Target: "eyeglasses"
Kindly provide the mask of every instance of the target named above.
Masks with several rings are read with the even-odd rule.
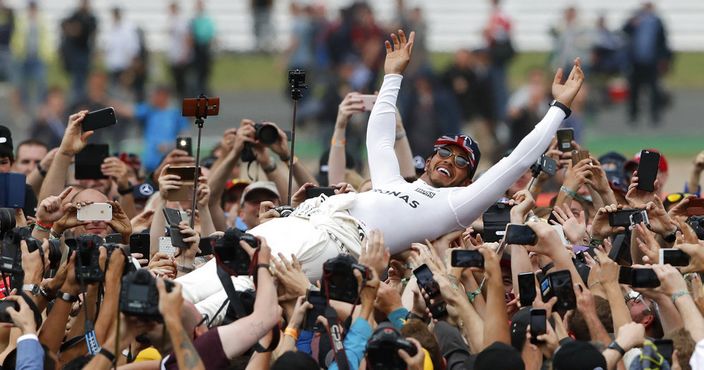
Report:
[[[459,168],[463,168],[467,167],[470,163],[468,159],[458,154],[454,154],[451,150],[442,147],[437,149],[436,153],[442,158],[449,158],[453,156],[454,156],[454,164]]]
[[[670,193],[672,194],[668,194],[666,198],[669,203],[676,203],[680,201],[684,198],[691,195],[692,194],[686,193]]]

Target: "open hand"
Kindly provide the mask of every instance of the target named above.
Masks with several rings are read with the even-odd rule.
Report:
[[[415,37],[415,32],[411,32],[408,41],[403,30],[399,30],[397,35],[392,33],[391,37],[393,44],[393,48],[391,42],[385,40],[385,46],[387,54],[384,65],[385,74],[402,74],[410,61]]]
[[[574,65],[565,83],[562,83],[563,71],[560,67],[556,73],[552,86],[552,95],[556,100],[569,107],[580,89],[584,81],[584,74],[581,68],[581,60],[577,57],[574,62]]]

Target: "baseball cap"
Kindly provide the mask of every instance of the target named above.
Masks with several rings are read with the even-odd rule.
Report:
[[[612,188],[624,192],[627,190],[628,182],[625,175],[624,166],[626,162],[626,158],[618,152],[609,152],[598,158],[598,159]]]
[[[476,370],[525,370],[525,365],[520,354],[514,347],[500,342],[495,342],[478,354],[475,361],[474,368]]]
[[[149,183],[145,182],[146,183],[139,184],[133,187],[133,195],[135,200],[142,200],[150,198],[152,194],[153,194],[155,190],[153,185]]]
[[[635,154],[633,158],[624,164],[624,169],[627,171],[632,171],[636,169],[639,163],[640,159],[641,152],[640,151]],[[668,162],[664,154],[660,152],[656,149],[645,149],[651,152],[660,153],[660,159],[658,168],[659,172],[667,172],[669,167]]]
[[[587,342],[581,341],[569,341],[560,346],[556,351],[553,358],[553,369],[558,370],[607,370],[607,364],[603,355],[594,346]]]
[[[416,155],[413,157],[413,161],[415,170],[417,176],[421,176],[424,173],[425,169],[425,159],[420,155]]]
[[[515,349],[520,350],[522,349],[526,339],[527,326],[529,325],[530,321],[530,307],[524,307],[515,313],[511,319],[510,333],[511,339],[511,344]]]
[[[440,148],[449,145],[453,145],[458,147],[464,151],[468,155],[469,163],[469,178],[473,177],[477,168],[481,155],[479,148],[478,143],[469,136],[462,134],[452,136],[443,136],[437,139],[434,144],[434,150],[436,151]]]
[[[13,144],[12,140],[11,131],[5,126],[0,125],[0,157],[7,157],[14,158],[13,151]]]
[[[281,198],[274,182],[268,181],[258,181],[248,185],[244,190],[240,202],[240,206],[243,206],[248,197],[254,192],[260,191],[269,192],[277,198]]]

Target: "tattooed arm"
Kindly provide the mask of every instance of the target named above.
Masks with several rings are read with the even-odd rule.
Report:
[[[183,304],[183,296],[181,290],[181,285],[176,283],[172,288],[170,292],[167,292],[163,279],[159,279],[157,283],[157,287],[159,291],[159,308],[164,318],[165,325],[172,342],[173,350],[175,354],[179,369],[186,370],[205,370],[205,367],[189,336],[184,329],[181,319],[181,308]]]

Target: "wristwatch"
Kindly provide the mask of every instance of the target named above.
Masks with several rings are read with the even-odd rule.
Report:
[[[612,341],[614,342],[611,342],[607,348],[607,349],[611,349],[616,351],[620,353],[622,357],[626,352],[616,341]]]
[[[59,290],[58,292],[57,290],[57,298],[60,299],[69,303],[73,303],[79,300],[78,296],[63,292]]]
[[[30,293],[34,296],[36,296],[40,294],[41,293],[41,289],[39,285],[35,284],[26,284],[22,285],[22,291],[25,291]]]
[[[118,187],[118,194],[122,196],[132,193],[134,189],[134,185],[132,185],[128,180],[128,187],[124,189],[119,189]]]
[[[668,243],[674,243],[676,240],[676,235],[678,230],[677,228],[674,232],[667,234],[663,236],[663,240]]]
[[[566,115],[565,118],[568,118],[571,114],[572,113],[571,109],[564,104],[554,99],[550,104],[550,106],[552,106],[560,108],[565,114]]]

